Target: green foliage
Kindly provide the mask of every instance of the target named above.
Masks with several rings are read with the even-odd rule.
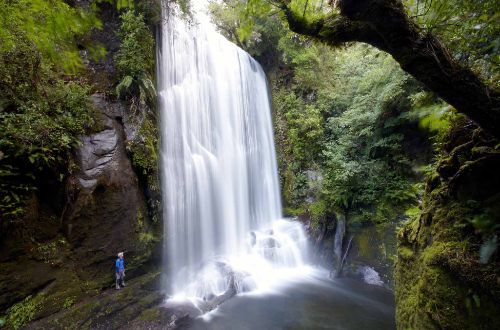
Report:
[[[297,96],[293,91],[291,92],[281,89],[275,88],[275,108],[277,112],[284,113],[287,128],[286,133],[287,144],[286,153],[291,155],[296,161],[308,163],[312,163],[322,149],[322,141],[324,133],[322,125],[323,119],[319,110],[313,104],[305,104],[304,100]]]
[[[146,25],[142,14],[137,14],[131,10],[127,10],[121,16],[122,23],[118,34],[122,42],[119,50],[116,55],[115,59],[116,67],[119,73],[120,81],[116,88],[116,92],[119,97],[129,98],[138,95],[141,102],[149,102],[153,104],[156,94],[156,92],[152,77],[154,68],[154,41],[150,31]]]
[[[122,10],[131,9],[135,7],[135,1],[133,0],[96,0],[92,2],[92,5],[96,8],[97,8],[97,4],[102,3],[109,3],[115,5],[117,10]]]
[[[75,301],[76,297],[72,296],[74,297],[67,297],[64,302],[63,304],[63,308],[67,309],[74,305],[75,303]]]
[[[89,105],[88,93],[90,88],[71,82],[65,82],[58,80],[51,86],[48,81],[39,85],[38,95],[33,95],[31,99],[14,102],[7,111],[0,112],[0,149],[3,154],[0,164],[0,175],[2,179],[0,186],[2,198],[0,202],[0,213],[7,217],[18,217],[22,212],[22,199],[31,191],[35,190],[35,181],[38,176],[43,176],[43,172],[48,169],[60,171],[59,180],[67,170],[62,166],[67,160],[72,149],[79,144],[78,134],[84,133],[93,123],[92,109]]]
[[[391,58],[369,47],[358,45],[338,53],[336,60],[337,66],[332,75],[338,77],[334,83],[330,113],[327,123],[327,140],[324,150],[324,196],[332,204],[346,211],[358,211],[362,219],[376,222],[393,218],[413,201],[417,198],[418,191],[414,189],[413,182],[416,176],[412,169],[412,161],[404,148],[405,135],[408,129],[418,133],[415,128],[417,117],[408,114],[412,111],[411,95],[418,90],[418,85],[401,71]]]
[[[289,207],[285,207],[284,210],[285,215],[288,216],[297,217],[305,213],[305,209],[303,207],[293,208]]]
[[[0,42],[0,147],[0,210],[2,220],[17,219],[22,213],[23,201],[28,194],[36,189],[36,181],[44,177],[61,180],[68,171],[66,163],[72,150],[78,143],[78,134],[82,134],[93,125],[93,110],[89,105],[89,87],[67,78],[61,80],[61,69],[72,71],[77,69],[80,62],[75,38],[80,36],[98,23],[92,13],[71,8],[63,1],[52,1],[38,0],[36,1],[3,1],[0,10],[1,19]]]
[[[54,240],[40,244],[41,243],[37,243],[37,247],[35,248],[36,254],[42,258],[45,263],[49,263],[53,265],[56,265],[56,260],[59,256],[61,250],[67,243],[65,238],[59,238]]]
[[[280,2],[276,1],[251,0],[238,2],[233,0],[225,0],[224,3],[229,4],[238,12],[238,35],[240,40],[244,41],[252,37],[253,32],[259,29],[259,25],[262,25],[262,20],[268,18],[270,13],[277,15],[283,15],[278,9]],[[306,22],[313,22],[321,19],[325,17],[327,13],[334,13],[338,10],[323,0],[292,0],[287,3],[292,11],[299,14],[295,17],[299,17]]]
[[[7,311],[7,316],[6,323],[14,329],[18,329],[23,326],[30,322],[34,318],[36,313],[41,309],[41,304],[42,302],[40,298],[34,298],[30,295],[22,301],[17,303],[10,307]]]
[[[295,12],[300,14],[304,20],[309,22],[316,21],[324,17],[326,13],[337,10],[324,1],[320,0],[290,0],[290,6],[291,10]]]
[[[453,1],[443,0],[424,1],[420,0],[405,0],[409,13],[425,31],[435,34],[443,40],[456,58],[472,66],[493,84],[498,83],[500,72],[500,26],[498,22],[500,15],[498,8],[498,0],[457,0]]]
[[[82,64],[77,45],[74,38],[85,34],[93,28],[100,28],[101,24],[93,12],[69,6],[64,0],[18,0],[12,1],[0,0],[0,53],[16,51],[20,39],[28,43],[54,64],[65,71],[74,73]]]
[[[326,202],[323,200],[319,200],[310,204],[309,205],[309,213],[311,217],[312,226],[317,227],[320,222],[324,221],[326,216],[328,212],[328,208]]]
[[[132,8],[134,7],[134,0],[116,0],[116,3],[117,9]]]
[[[405,214],[409,221],[412,221],[418,218],[421,214],[421,210],[419,207],[415,206],[408,208],[405,212]]]

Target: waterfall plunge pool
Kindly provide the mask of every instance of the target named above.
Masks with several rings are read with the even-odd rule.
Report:
[[[192,329],[231,329],[235,330],[256,329],[359,329],[371,330],[395,329],[394,301],[392,292],[380,286],[366,284],[357,280],[347,279],[329,280],[326,271],[316,270],[308,275],[285,282],[275,288],[274,292],[260,293],[245,293],[237,295],[223,304],[213,311],[195,319],[187,328]]]
[[[204,297],[222,294],[227,289],[228,283],[227,273],[217,271],[211,263],[201,269],[185,292],[166,301],[166,307],[177,308],[181,305],[193,318],[179,329],[264,329],[395,329],[394,297],[392,292],[382,286],[347,278],[330,279],[328,270],[310,265],[302,260],[307,260],[308,244],[301,223],[287,220],[274,221],[272,229],[254,232],[249,237],[246,253],[224,257],[225,268],[231,269],[231,273],[243,274],[236,277],[237,295],[226,300],[212,311],[204,313],[203,309]]]

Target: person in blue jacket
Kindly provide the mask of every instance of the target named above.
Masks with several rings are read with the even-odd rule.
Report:
[[[124,253],[119,251],[118,256],[118,257],[115,263],[116,271],[116,289],[119,290],[121,286],[125,287],[124,277],[125,277],[124,257]]]

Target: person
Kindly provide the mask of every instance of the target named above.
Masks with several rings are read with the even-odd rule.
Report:
[[[118,257],[115,263],[116,271],[116,289],[119,290],[121,286],[125,287],[124,277],[125,277],[124,257],[124,253],[119,251],[118,256]]]

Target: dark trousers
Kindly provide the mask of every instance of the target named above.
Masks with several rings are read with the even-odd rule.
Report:
[[[116,288],[119,289],[121,285],[122,286],[125,286],[125,284],[124,280],[125,274],[124,270],[123,270],[116,273]]]

